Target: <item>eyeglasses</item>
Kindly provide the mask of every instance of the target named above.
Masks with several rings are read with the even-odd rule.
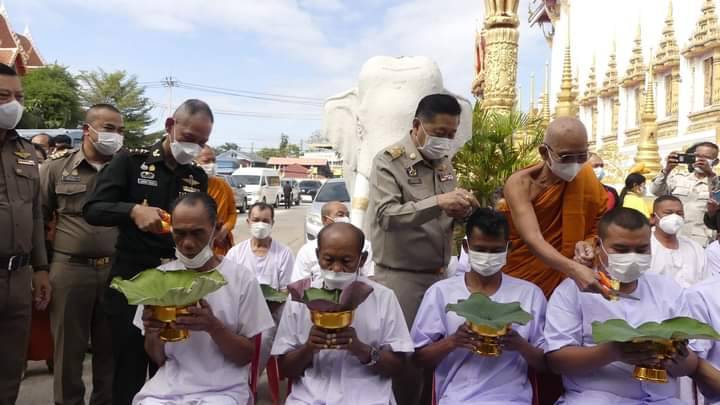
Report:
[[[560,163],[586,163],[589,157],[589,153],[586,151],[582,153],[572,154],[567,154],[559,155],[555,152],[553,150],[549,145],[545,144],[544,145],[548,150],[548,151],[554,155]]]

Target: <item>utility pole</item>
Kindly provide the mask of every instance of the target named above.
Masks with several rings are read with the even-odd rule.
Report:
[[[168,88],[168,100],[169,116],[174,112],[173,101],[173,88],[178,86],[179,81],[175,78],[171,76],[166,76],[162,81],[163,86]]]

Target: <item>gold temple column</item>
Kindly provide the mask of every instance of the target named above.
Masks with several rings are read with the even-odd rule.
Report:
[[[720,48],[715,48],[713,51],[712,80],[712,105],[720,105]]]
[[[517,66],[518,62],[519,20],[517,13],[520,0],[485,0],[484,43],[485,63],[483,63],[484,73],[484,85],[482,91],[482,107],[487,110],[506,111],[512,110],[516,99]]]

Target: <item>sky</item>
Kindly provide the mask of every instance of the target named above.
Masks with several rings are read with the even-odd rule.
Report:
[[[186,98],[199,98],[207,101],[216,113],[215,126],[209,143],[216,146],[226,142],[234,142],[244,149],[278,146],[281,133],[288,134],[291,143],[299,143],[322,127],[322,100],[354,87],[362,64],[372,56],[428,56],[439,64],[447,89],[471,99],[470,85],[474,76],[474,39],[483,15],[483,1],[475,0],[147,0],[3,0],[13,29],[21,33],[27,24],[35,43],[46,62],[65,65],[73,72],[101,69],[106,71],[125,70],[147,86],[146,94],[154,104],[153,117],[157,120],[151,129],[160,129],[172,103],[175,107]],[[534,72],[537,97],[543,82],[545,62],[551,53],[540,28],[527,26],[528,0],[521,0],[519,9],[521,22],[518,79],[521,89],[521,108],[527,109],[529,97],[529,78]],[[160,83],[170,76],[182,85],[171,90]],[[282,103],[249,92],[282,95]]]

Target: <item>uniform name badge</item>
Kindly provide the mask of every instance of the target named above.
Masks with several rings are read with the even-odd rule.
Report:
[[[144,185],[149,186],[156,187],[159,185],[158,184],[157,180],[146,179],[142,178],[138,178],[136,182],[140,185]]]
[[[187,186],[183,186],[182,188],[184,193],[190,193],[199,192],[200,190],[196,188]]]
[[[454,180],[454,175],[451,173],[447,173],[445,174],[441,174],[440,177],[440,181],[443,182]]]
[[[32,160],[30,159],[24,159],[18,158],[17,160],[17,164],[21,165],[34,166],[37,164]]]

